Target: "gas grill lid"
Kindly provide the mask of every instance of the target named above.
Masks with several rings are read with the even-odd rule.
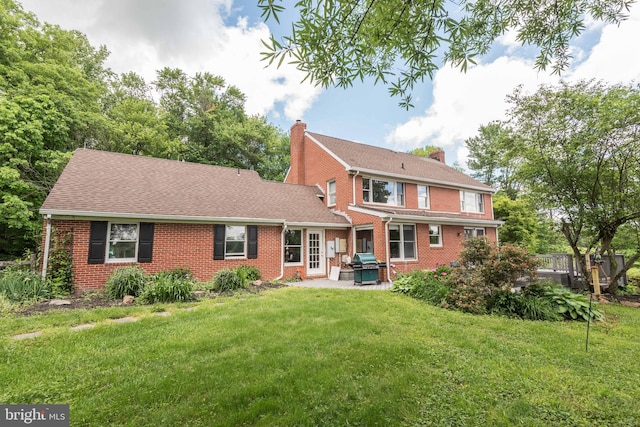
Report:
[[[353,258],[353,263],[370,264],[377,264],[377,261],[373,253],[356,253]]]

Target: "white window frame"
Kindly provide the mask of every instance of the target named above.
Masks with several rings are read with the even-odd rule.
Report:
[[[225,259],[230,258],[228,259],[232,259],[247,258],[247,227],[239,225],[225,225],[225,236],[224,249]],[[229,228],[241,228],[244,230],[243,251],[242,253],[233,253],[229,254],[227,247],[227,242],[240,241],[238,240],[229,240],[230,233],[229,232]]]
[[[399,242],[400,256],[401,257],[391,258],[391,260],[398,261],[415,261],[418,259],[417,248],[417,236],[416,231],[417,229],[416,224],[399,224],[389,224],[389,247],[388,249],[391,257],[391,246],[390,248],[392,242]],[[413,241],[412,239],[413,247],[414,257],[408,258],[405,255],[405,243],[407,243],[404,238],[405,231],[405,227],[413,227]],[[400,240],[391,240],[391,227],[399,227]]]
[[[464,227],[464,240],[479,237],[484,237],[488,234],[486,234],[486,229],[482,227]],[[482,230],[482,234],[478,237],[478,230]],[[470,236],[467,235],[470,234]]]
[[[429,224],[429,238],[430,246],[433,247],[442,247],[443,245],[442,227],[441,225],[433,224]],[[433,243],[431,240],[432,237],[437,237],[438,241],[437,243]],[[436,229],[438,233],[432,233],[432,229]]]
[[[293,228],[291,229],[287,229],[287,231],[298,232],[300,233],[300,245],[290,245],[292,244],[287,245],[286,238],[285,236],[284,247],[283,249],[285,256],[285,265],[290,266],[300,266],[304,265],[304,233],[302,229]],[[300,247],[300,260],[296,262],[288,262],[286,254],[287,252],[287,247]]]
[[[130,263],[137,262],[138,256],[139,238],[140,228],[139,223],[130,222],[122,221],[114,221],[108,223],[108,228],[105,257],[105,263]],[[111,235],[112,231],[112,225],[136,225],[135,253],[133,258],[112,258],[108,255],[110,255],[110,248],[112,244],[118,242],[114,242]],[[122,242],[135,242],[132,240],[122,240]]]
[[[336,204],[336,181],[335,179],[333,180],[327,181],[327,205],[330,206],[335,206]]]
[[[430,191],[429,186],[425,185],[417,185],[418,201],[418,207],[421,209],[430,209]],[[421,188],[425,188],[425,194],[421,196],[421,191],[420,193]]]
[[[462,190],[461,189],[460,194],[461,211],[471,213],[484,213],[484,194],[477,192]],[[473,198],[473,200],[470,199]]]
[[[389,206],[405,206],[405,182],[378,179],[370,177],[363,177],[362,186],[363,202],[369,204],[373,204]],[[392,187],[391,194],[386,202],[377,202],[373,201],[372,181],[385,182],[387,187],[390,183]],[[368,189],[365,189],[365,181],[368,181]],[[365,193],[368,193],[368,197],[365,198]],[[364,200],[367,198],[370,200]]]

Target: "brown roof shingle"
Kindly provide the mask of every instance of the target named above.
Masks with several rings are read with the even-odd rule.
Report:
[[[477,189],[482,191],[493,192],[492,188],[445,164],[436,160],[413,155],[388,149],[359,143],[310,132],[305,133],[321,144],[343,161],[352,170],[366,170],[383,175],[410,178],[419,181],[444,184],[456,187]]]
[[[280,183],[263,180],[253,171],[92,150],[77,149],[41,208],[41,214],[100,216],[121,216],[163,219],[188,219],[208,221],[231,219],[283,220],[293,223],[335,224],[343,227],[349,223],[344,217],[331,212],[318,197],[318,189],[314,187]]]

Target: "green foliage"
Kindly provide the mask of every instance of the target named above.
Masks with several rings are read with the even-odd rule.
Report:
[[[135,297],[139,296],[148,282],[148,278],[140,266],[136,265],[119,267],[114,270],[107,280],[105,290],[106,295],[113,299],[120,299],[127,295],[130,295]]]
[[[181,302],[190,300],[193,282],[189,272],[183,269],[175,269],[170,271],[164,271],[152,276],[149,282],[145,285],[140,294],[140,301],[147,304],[162,303]]]
[[[392,292],[401,293],[437,306],[441,304],[445,301],[451,290],[449,286],[449,278],[452,270],[448,267],[439,265],[434,270],[415,270],[408,274],[400,274],[394,283],[391,289]]]
[[[232,291],[243,288],[247,285],[245,281],[242,277],[241,278],[235,270],[227,269],[223,269],[218,271],[215,275],[213,280],[214,284],[213,290],[220,291],[218,292]]]
[[[298,17],[291,26],[291,32],[280,38],[272,35],[269,40],[263,40],[265,51],[261,54],[266,62],[280,66],[286,59],[305,75],[305,80],[323,87],[333,86],[347,88],[359,80],[372,79],[387,86],[391,95],[401,97],[400,106],[411,108],[413,88],[432,76],[440,65],[440,58],[463,71],[476,62],[475,58],[490,51],[496,40],[508,31],[515,31],[518,42],[540,48],[535,64],[536,69],[545,69],[549,64],[556,73],[566,68],[571,57],[569,42],[584,31],[583,19],[593,19],[608,22],[621,22],[631,4],[632,0],[617,0],[610,2],[561,0],[553,2],[498,2],[487,0],[472,1],[464,0],[454,5],[444,1],[422,2],[409,2],[402,0],[373,1],[366,3],[341,1],[319,2],[312,0],[301,0],[295,3],[295,12],[286,11],[282,3],[271,0],[259,0],[258,5],[265,20],[272,19],[279,23],[279,16],[290,14]]]
[[[575,293],[561,286],[547,286],[545,289],[545,295],[553,302],[558,313],[568,320],[604,320],[604,314],[597,307],[597,303],[591,302],[584,295]]]
[[[477,270],[456,269],[451,278],[451,291],[447,296],[446,302],[442,306],[445,308],[457,310],[473,314],[485,314],[487,310],[487,297],[491,294],[491,290]]]
[[[460,254],[460,263],[469,270],[474,270],[486,285],[498,289],[508,289],[514,286],[519,278],[526,277],[532,280],[536,278],[537,259],[521,247],[508,244],[497,246],[493,245],[486,238],[480,237],[463,241],[463,248]]]
[[[17,269],[14,270],[10,269],[3,271],[0,275],[0,295],[4,295],[9,300],[13,302],[22,302],[45,299],[51,296],[51,287],[49,283],[41,278],[38,274]]]
[[[59,233],[53,230],[51,237],[51,245],[49,254],[46,278],[51,284],[53,295],[65,295],[73,292],[73,276],[71,250],[71,233]]]
[[[236,273],[247,282],[253,282],[260,279],[261,277],[260,271],[256,266],[243,265],[236,268]]]
[[[634,285],[632,286],[640,287],[640,268],[639,268],[634,267],[627,270],[627,277],[629,285]]]
[[[510,290],[500,290],[493,293],[488,299],[488,312],[499,314],[509,317],[516,317],[528,320],[535,320],[556,321],[562,318],[557,312],[555,307],[549,298],[531,293],[525,291],[521,293],[513,292]]]
[[[536,247],[538,226],[540,221],[535,209],[526,200],[522,198],[514,200],[502,193],[494,195],[492,201],[495,218],[504,221],[504,223],[499,230],[501,242],[515,244],[525,247],[531,251]]]

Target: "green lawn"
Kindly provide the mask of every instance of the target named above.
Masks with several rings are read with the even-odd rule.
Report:
[[[446,311],[391,292],[282,288],[255,295],[206,301],[189,305],[162,306],[173,315],[163,318],[148,307],[115,308],[0,319],[0,403],[70,403],[72,425],[188,426],[289,425],[371,426],[408,425],[478,426],[497,425],[629,426],[640,422],[640,310],[610,305],[604,307],[609,322],[591,327],[589,352],[585,352],[586,323],[555,323],[520,321]],[[16,341],[11,334],[43,330],[41,337]],[[140,321],[115,325],[109,318],[138,315]],[[89,321],[96,322],[94,330],[72,331],[68,327]]]

